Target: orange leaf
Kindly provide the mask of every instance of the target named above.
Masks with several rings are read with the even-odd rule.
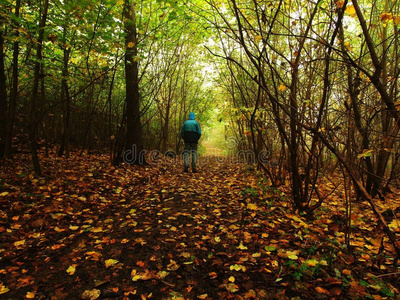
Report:
[[[328,295],[330,295],[329,291],[321,287],[317,287],[315,288],[317,292],[322,293]]]
[[[278,91],[285,91],[287,89],[285,85],[281,85],[278,87]]]
[[[387,22],[393,19],[393,15],[390,13],[384,12],[386,13],[382,13],[380,16],[380,20],[386,22]]]
[[[336,1],[336,4],[338,8],[342,8],[344,4],[344,1],[343,0],[340,0]]]
[[[137,264],[137,266],[142,267],[145,265],[143,261],[139,261],[135,264]]]
[[[341,272],[345,275],[350,275],[351,273],[351,271],[347,269],[345,269]]]

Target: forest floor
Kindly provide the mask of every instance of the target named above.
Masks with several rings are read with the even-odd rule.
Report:
[[[312,219],[301,218],[291,210],[287,186],[277,190],[270,187],[250,168],[246,165],[210,157],[201,157],[199,174],[183,173],[181,162],[164,161],[141,167],[122,165],[118,168],[110,167],[108,156],[98,155],[66,158],[58,158],[54,155],[42,159],[43,177],[35,177],[30,169],[30,157],[21,155],[11,161],[3,162],[0,168],[0,299],[114,299],[318,299],[347,298],[386,299],[399,297],[400,268],[395,266],[392,251],[367,204],[360,202],[353,205],[352,252],[344,247],[345,211],[342,179],[333,177],[319,187],[321,194],[329,194],[335,185],[340,185],[328,198]],[[391,193],[386,203],[379,203],[382,209],[399,208],[400,196]],[[388,216],[392,229],[400,233],[396,218]]]

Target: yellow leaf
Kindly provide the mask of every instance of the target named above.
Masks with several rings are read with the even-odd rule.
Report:
[[[254,38],[255,42],[260,42],[262,40],[262,36],[260,35],[256,35]]]
[[[288,88],[286,86],[281,84],[278,88],[278,91],[284,91]]]
[[[132,281],[137,281],[141,279],[143,277],[140,275],[136,275],[132,277]]]
[[[180,267],[174,260],[170,259],[170,264],[167,265],[167,270],[171,271],[175,271]]]
[[[229,281],[233,283],[234,281],[235,283],[235,277],[234,276],[230,276],[229,279]]]
[[[4,286],[2,282],[0,282],[0,295],[3,294],[7,293],[9,290],[8,288]]]
[[[3,197],[8,195],[10,193],[8,192],[2,192],[4,193],[0,193],[0,197],[1,195]]]
[[[393,16],[393,20],[396,25],[400,24],[400,16]]]
[[[127,46],[129,48],[133,48],[135,44],[133,42],[129,42]]]
[[[34,299],[35,297],[35,292],[27,292],[26,296],[24,296],[28,299]]]
[[[252,256],[253,258],[257,258],[261,256],[261,253],[253,253]]]
[[[298,258],[297,254],[296,256],[296,251],[288,251],[286,252],[287,258],[288,258],[292,260],[297,260]]]
[[[92,227],[91,232],[96,233],[102,232],[103,231],[102,227],[96,227],[98,228],[93,228]]]
[[[318,263],[319,262],[315,259],[308,259],[310,260],[306,260],[305,263],[307,266],[311,267],[315,267]]]
[[[347,51],[351,52],[352,50],[351,43],[347,41],[345,42],[344,43],[345,48],[346,46]]]
[[[76,265],[71,265],[71,267],[70,265],[66,271],[69,275],[73,275],[75,273],[76,269],[76,267],[75,269]]]
[[[170,273],[165,271],[160,271],[156,274],[158,275],[160,279],[163,279]]]
[[[246,271],[246,267],[241,265],[235,264],[230,266],[230,270],[240,271],[241,269],[244,273]]]
[[[97,289],[94,289],[90,290],[85,290],[83,294],[81,296],[82,299],[93,300],[98,299],[100,297],[101,291]]]
[[[240,243],[240,245],[236,248],[242,250],[247,250],[248,248],[247,247],[242,244],[244,243]]]
[[[24,245],[25,244],[25,240],[26,239],[14,242],[14,246],[18,247]]]
[[[214,238],[216,242],[220,242],[221,241],[220,237],[217,236]]]
[[[114,259],[107,259],[109,260],[105,260],[105,265],[107,269],[108,267],[116,265],[119,261]]]
[[[248,209],[253,210],[257,210],[258,208],[258,206],[256,204],[252,203],[248,203],[247,206]]]
[[[350,5],[346,7],[345,13],[352,17],[355,17],[356,15],[356,11],[353,5]]]
[[[321,260],[320,263],[321,266],[328,266],[328,264],[326,260]]]
[[[400,231],[400,221],[399,221],[395,219],[387,226],[390,226],[388,227],[392,229],[392,230],[397,232]]]
[[[358,155],[357,156],[358,160],[359,159],[372,156],[372,155],[374,151],[373,149],[363,149],[363,153],[362,153]]]
[[[79,229],[79,226],[71,226],[73,225],[69,226],[69,229],[74,231]]]
[[[196,297],[199,299],[206,299],[208,296],[208,294],[203,294]]]

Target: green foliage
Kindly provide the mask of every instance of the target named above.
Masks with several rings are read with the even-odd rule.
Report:
[[[243,195],[241,196],[246,196],[257,197],[259,195],[259,191],[256,189],[252,187],[248,187],[243,189],[241,194]]]

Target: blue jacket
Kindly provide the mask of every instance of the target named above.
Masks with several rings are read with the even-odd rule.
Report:
[[[185,143],[197,143],[200,138],[201,134],[201,129],[199,124],[195,119],[195,114],[192,112],[190,112],[189,117],[189,119],[185,121],[181,129],[181,135],[184,140]]]

